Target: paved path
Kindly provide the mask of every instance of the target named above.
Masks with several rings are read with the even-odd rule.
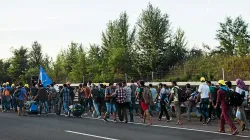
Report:
[[[250,138],[246,135],[250,132],[245,132],[238,136],[232,136],[229,134],[222,134],[207,130],[196,128],[198,129],[190,129],[185,126],[197,125],[195,124],[184,125],[180,127],[175,126],[173,122],[161,125],[157,125],[149,126],[138,123],[133,124],[117,123],[110,122],[106,123],[101,120],[97,120],[89,118],[67,118],[63,116],[59,116],[50,114],[48,117],[43,116],[39,117],[20,117],[13,113],[0,113],[1,124],[0,125],[0,139],[3,140],[67,140],[71,139],[76,140],[161,140],[166,139],[181,140],[185,139],[186,140],[214,139],[227,140],[242,140]]]

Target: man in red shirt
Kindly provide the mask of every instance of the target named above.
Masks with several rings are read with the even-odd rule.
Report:
[[[222,112],[220,118],[220,128],[219,132],[224,133],[225,133],[225,122],[227,122],[230,127],[233,131],[232,135],[236,135],[239,134],[239,133],[237,129],[230,118],[228,114],[229,108],[228,104],[226,102],[226,92],[229,92],[229,89],[227,88],[224,80],[219,80],[218,82],[220,87],[218,91],[217,92],[217,101],[215,106],[213,107],[216,108],[220,102],[222,110]]]

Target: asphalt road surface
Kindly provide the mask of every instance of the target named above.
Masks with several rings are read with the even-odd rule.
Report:
[[[173,127],[151,126],[139,124],[134,124],[116,123],[110,122],[106,123],[100,120],[95,120],[87,118],[68,118],[61,116],[51,115],[47,117],[43,116],[39,117],[20,117],[15,114],[11,113],[0,113],[0,140],[167,140],[209,140],[213,139],[228,140],[242,140],[249,139],[248,135],[245,137],[241,135],[237,136],[232,136],[229,134],[220,134],[215,132],[199,130],[192,129],[178,128]]]

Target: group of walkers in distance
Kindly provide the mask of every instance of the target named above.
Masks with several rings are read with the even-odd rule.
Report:
[[[191,88],[190,84],[186,84],[186,88],[180,88],[174,80],[170,88],[165,84],[159,84],[157,90],[151,83],[147,87],[144,81],[132,82],[128,85],[125,81],[117,84],[109,83],[108,85],[102,84],[95,85],[90,80],[88,83],[80,84],[76,90],[72,87],[71,87],[69,82],[57,88],[55,82],[47,86],[40,84],[33,84],[30,89],[28,84],[23,85],[21,82],[17,87],[13,84],[11,85],[7,82],[0,86],[2,109],[3,112],[9,112],[11,108],[20,116],[24,116],[26,103],[30,102],[28,109],[30,112],[37,110],[38,115],[42,114],[43,108],[46,116],[53,111],[59,116],[63,107],[66,118],[70,116],[70,112],[75,110],[73,109],[81,106],[80,114],[77,115],[73,113],[73,116],[89,115],[91,113],[92,117],[100,119],[103,117],[104,121],[108,122],[112,116],[113,122],[118,122],[117,115],[120,122],[134,122],[134,115],[139,115],[145,124],[148,119],[148,125],[152,125],[153,110],[156,110],[158,117],[158,121],[162,121],[164,114],[166,117],[166,122],[172,121],[173,112],[175,112],[176,120],[176,124],[179,125],[183,124],[181,118],[181,108],[183,105],[187,107],[188,121],[191,122],[191,112],[193,112],[199,117],[204,126],[208,124],[213,120],[220,119],[220,128],[218,132],[225,133],[225,123],[227,122],[230,127],[230,131],[234,135],[240,133],[232,121],[237,121],[241,127],[241,131],[248,130],[249,132],[249,124],[246,117],[245,108],[247,105],[249,97],[248,93],[248,89],[244,82],[240,79],[236,79],[236,90],[232,89],[232,83],[229,81],[219,80],[217,86],[213,85],[210,81],[206,81],[204,77],[200,78],[201,84],[197,91]],[[78,96],[78,101],[76,104],[74,101],[76,93]],[[34,101],[40,107],[33,106]]]

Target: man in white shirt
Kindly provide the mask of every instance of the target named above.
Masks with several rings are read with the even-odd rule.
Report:
[[[206,78],[202,77],[200,78],[201,84],[198,89],[198,94],[197,103],[199,98],[201,99],[200,102],[200,109],[201,113],[205,120],[204,119],[205,123],[204,121],[203,125],[207,125],[211,120],[208,116],[208,112],[209,104],[210,101],[209,100],[210,89],[208,85],[206,84],[205,79]],[[202,122],[202,119],[201,120]]]

